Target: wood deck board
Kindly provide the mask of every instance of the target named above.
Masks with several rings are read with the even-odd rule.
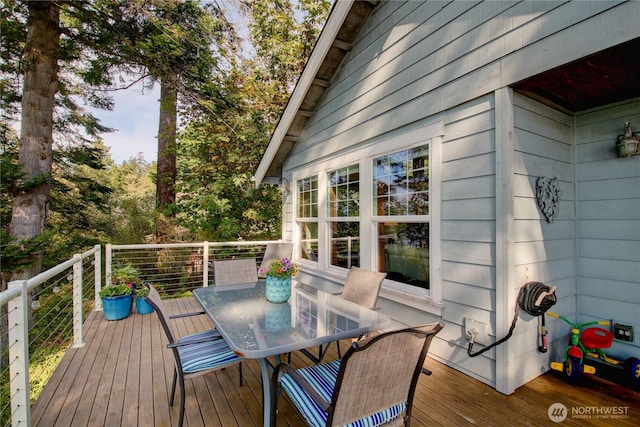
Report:
[[[121,321],[105,321],[101,312],[93,312],[85,322],[85,347],[68,351],[38,400],[33,406],[32,421],[34,426],[177,426],[179,406],[179,390],[173,407],[169,406],[174,357],[165,347],[167,340],[155,315],[132,315]],[[568,407],[628,407],[628,418],[614,420],[616,425],[625,426],[638,425],[640,420],[640,393],[596,377],[586,377],[580,386],[572,386],[553,374],[545,374],[506,396],[460,372],[429,359],[426,366],[434,372],[431,376],[421,375],[415,397],[412,421],[413,426],[441,426],[464,425],[492,426],[515,425],[541,426],[554,425],[547,416],[549,405],[558,402]],[[262,424],[262,399],[260,370],[256,361],[243,361],[244,386],[240,387],[237,366],[186,381],[186,403],[185,426],[258,426]],[[213,327],[205,315],[174,319],[175,332],[180,336],[205,330]],[[278,401],[278,427],[295,427],[305,424],[286,396]],[[166,301],[166,307],[171,314],[201,311],[192,297]],[[571,416],[561,424],[571,426],[603,426],[603,419],[573,419]],[[308,360],[297,352],[292,355],[292,362],[296,367],[308,364]],[[336,347],[332,345],[326,357],[329,361],[337,357]],[[342,344],[343,352],[348,344]]]
[[[85,347],[76,351],[71,355],[67,354],[62,360],[55,371],[49,383],[54,386],[46,386],[42,393],[39,401],[42,405],[34,405],[34,409],[32,412],[32,422],[35,423],[45,415],[40,408],[48,407],[53,409],[51,414],[56,414],[56,418],[51,417],[47,413],[47,417],[41,425],[54,425],[58,414],[63,406],[66,396],[75,374],[74,370],[80,369],[83,363],[83,359],[86,355],[86,351],[81,350],[90,347],[93,340],[99,340],[103,338],[105,334],[100,332],[98,327],[91,327],[89,332],[85,328]],[[90,326],[97,325],[98,321],[95,316],[90,315],[85,323],[85,327]],[[55,408],[59,408],[56,412]]]

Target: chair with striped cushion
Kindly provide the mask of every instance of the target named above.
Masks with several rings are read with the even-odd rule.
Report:
[[[345,299],[370,309],[375,310],[380,309],[376,305],[383,280],[385,279],[387,273],[379,272],[353,266],[348,273],[342,290],[338,295]],[[305,348],[300,352],[315,363],[320,363],[323,359],[329,349],[330,343],[318,346],[318,357]],[[340,359],[341,355],[340,343],[336,341],[338,356]],[[363,337],[353,337],[359,339]]]
[[[178,427],[182,427],[185,408],[185,380],[238,363],[242,360],[232,351],[218,331],[211,330],[178,338],[171,326],[169,320],[178,316],[168,316],[165,311],[163,302],[154,287],[150,285],[150,292],[146,299],[157,314],[168,340],[167,348],[171,349],[175,359],[173,379],[170,402],[173,407],[176,385],[179,379],[181,397]]]
[[[283,389],[310,426],[350,426],[409,425],[415,389],[432,339],[443,327],[440,322],[417,327],[388,332],[353,343],[341,359],[323,364],[311,366],[296,370],[286,363],[279,364],[273,373],[271,390],[273,405],[271,415],[272,426],[275,424],[278,396]]]

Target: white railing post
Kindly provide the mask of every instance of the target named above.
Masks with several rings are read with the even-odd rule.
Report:
[[[31,425],[29,373],[28,311],[29,299],[26,280],[8,282],[8,288],[21,287],[21,294],[10,301],[8,308],[8,322],[10,326],[8,331],[9,347],[9,360],[11,399],[11,417],[13,426],[23,425],[27,426]]]
[[[102,310],[102,300],[99,295],[101,288],[102,275],[101,252],[101,245],[95,245],[96,252],[94,254],[94,308],[98,311]]]
[[[208,279],[209,271],[208,273],[209,259],[209,243],[210,242],[207,241],[203,242],[204,247],[203,248],[203,256],[202,260],[203,264],[202,269],[203,267],[203,287],[208,287]]]
[[[112,275],[112,245],[110,244],[106,244],[105,247],[105,282],[105,286],[107,286],[111,285]]]
[[[74,261],[73,268],[73,325],[74,337],[73,348],[79,348],[84,346],[83,337],[83,304],[82,300],[83,260],[81,254],[75,254],[73,257]]]

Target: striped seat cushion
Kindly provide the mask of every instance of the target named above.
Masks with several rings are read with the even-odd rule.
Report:
[[[183,337],[177,341],[178,344],[183,344],[200,340],[206,340],[208,341],[178,347],[178,350],[182,364],[183,372],[187,374],[223,366],[237,362],[240,358],[236,356],[216,329],[208,331]]]
[[[321,409],[314,401],[290,375],[286,374],[281,377],[281,384],[310,425],[314,427],[320,427],[326,425],[328,414]],[[297,371],[326,401],[330,402],[340,366],[340,361],[338,360],[332,362],[320,365],[311,366]],[[370,416],[351,423],[346,426],[351,427],[372,427],[381,425],[390,421],[396,418],[406,410],[406,403],[401,403]]]

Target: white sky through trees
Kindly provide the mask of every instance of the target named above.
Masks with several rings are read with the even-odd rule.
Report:
[[[111,95],[116,103],[112,111],[93,109],[89,109],[100,121],[102,125],[115,129],[114,132],[100,134],[106,146],[110,147],[110,155],[116,164],[120,164],[124,161],[143,153],[144,159],[148,162],[156,161],[157,154],[157,140],[159,113],[159,94],[160,88],[159,84],[155,84],[152,90],[142,90],[141,84],[137,84],[126,90],[113,91]]]

